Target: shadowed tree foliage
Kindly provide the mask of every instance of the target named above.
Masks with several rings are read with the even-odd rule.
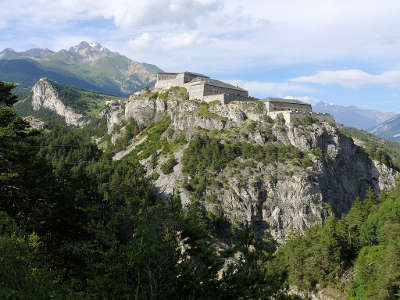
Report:
[[[215,246],[215,240],[209,229],[209,222],[198,207],[192,206],[182,211],[179,197],[174,196],[167,200],[159,199],[144,170],[135,154],[117,162],[113,161],[110,154],[101,152],[88,137],[88,132],[72,128],[54,127],[47,131],[35,131],[9,107],[0,107],[0,298],[5,299],[230,299],[269,299],[276,295],[285,296],[285,272],[275,273],[268,270],[267,266],[272,257],[271,251],[258,245],[255,253],[246,251],[254,241],[252,235],[230,253],[245,251],[239,263],[231,267],[224,277],[218,276],[224,265],[224,255]],[[1,97],[0,102],[11,106],[13,99],[10,86],[6,85],[8,90]]]

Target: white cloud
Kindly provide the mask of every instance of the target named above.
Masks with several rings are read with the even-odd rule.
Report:
[[[254,95],[257,97],[265,98],[266,97],[284,97],[290,93],[311,93],[315,92],[315,90],[307,86],[299,84],[294,83],[280,82],[268,82],[248,81],[244,81],[239,80],[235,81],[230,81],[231,84],[237,85],[248,90],[250,95]]]
[[[315,104],[319,102],[322,102],[317,98],[316,98],[308,96],[286,96],[282,98],[289,99],[295,99],[303,101],[310,104]]]
[[[324,85],[331,84],[337,84],[342,86],[346,88],[357,88],[366,85],[376,84],[394,87],[400,87],[400,70],[392,70],[386,71],[380,74],[370,74],[361,70],[339,70],[337,71],[321,71],[313,75],[309,76],[302,76],[297,78],[291,79],[292,82],[320,84]]]
[[[129,45],[132,49],[137,51],[146,50],[151,44],[152,40],[152,36],[148,33],[144,33],[142,34],[136,38],[129,41]]]
[[[302,64],[314,64],[326,62],[355,61],[362,63],[375,63],[381,65],[393,65],[400,60],[400,6],[398,0],[381,0],[377,6],[376,0],[304,0],[300,1],[286,0],[273,1],[251,0],[244,2],[240,0],[112,0],[1,0],[0,5],[0,19],[3,25],[9,23],[26,35],[39,38],[43,33],[54,36],[71,35],[86,35],[103,43],[120,46],[116,50],[137,59],[136,55],[140,55],[140,59],[166,67],[177,69],[199,69],[210,68],[211,72],[239,70],[249,68]],[[103,32],[104,28],[90,31],[91,21],[95,22],[103,19],[108,20],[116,27]],[[70,27],[81,21],[88,21],[78,29]],[[24,43],[22,37],[17,46],[11,44],[8,46],[20,48]],[[53,43],[50,36],[48,43]],[[35,45],[40,47],[52,45]]]
[[[4,19],[9,19],[20,18],[20,22],[24,17],[26,22],[35,23],[46,21],[47,25],[53,22],[61,23],[73,20],[89,19],[100,17],[113,20],[115,25],[123,29],[138,29],[138,27],[151,27],[168,24],[191,27],[195,26],[197,19],[202,16],[209,14],[220,7],[220,0],[128,0],[59,0],[55,1],[51,0],[4,0],[0,7],[9,13],[4,15]]]
[[[165,36],[161,38],[159,46],[168,49],[182,48],[190,46],[197,45],[197,46],[206,42],[206,39],[202,38],[199,37],[198,33],[194,32],[184,32],[182,33],[174,34],[170,34]]]

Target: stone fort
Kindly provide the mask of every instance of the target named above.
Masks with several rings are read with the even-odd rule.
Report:
[[[225,104],[234,101],[262,101],[265,105],[268,115],[274,119],[278,117],[278,115],[282,115],[288,124],[292,122],[294,118],[302,118],[304,115],[309,114],[323,122],[334,122],[333,117],[328,114],[312,113],[312,106],[305,102],[295,99],[269,98],[261,99],[249,98],[248,91],[239,87],[217,80],[211,78],[202,74],[190,72],[176,73],[170,73],[162,72],[157,74],[157,81],[155,85],[155,89],[167,89],[173,87],[183,87],[187,89],[190,100],[197,99],[207,102],[218,100]]]
[[[197,99],[209,102],[216,100],[218,100],[225,104],[235,100],[243,101],[244,100],[249,100],[248,91],[241,88],[218,80],[212,79],[205,75],[191,72],[175,73],[164,73],[157,73],[157,80],[155,88],[169,88],[174,86],[183,87],[187,89],[189,95],[189,99]]]

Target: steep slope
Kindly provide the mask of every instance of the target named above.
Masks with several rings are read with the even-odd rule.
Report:
[[[369,131],[373,134],[393,141],[400,142],[400,115],[397,115],[392,118],[380,124],[371,130]]]
[[[355,144],[362,147],[364,151],[368,153],[370,157],[377,160],[384,161],[385,164],[393,166],[395,168],[400,170],[400,144],[396,142],[385,139],[381,137],[376,136],[366,131],[350,127],[342,127],[340,130],[342,133],[352,138],[353,138]]]
[[[374,127],[383,122],[393,117],[397,113],[389,112],[382,112],[374,110],[365,109],[361,109],[357,107],[353,106],[343,106],[330,104],[323,102],[319,102],[313,105],[313,110],[317,112],[325,113],[329,113],[334,117],[336,121],[343,124],[347,126],[355,127],[360,129],[369,130]]]
[[[19,85],[15,88],[15,93],[22,94],[29,92],[33,86],[39,79],[44,77],[51,78],[56,81],[67,85],[89,90],[102,91],[103,89],[83,79],[79,78],[70,72],[62,70],[53,70],[41,65],[40,63],[31,59],[19,58],[18,59],[4,60],[0,60],[0,80],[10,82],[15,82]]]
[[[104,107],[106,100],[119,100],[122,99],[114,96],[97,93],[75,88],[68,87],[46,78],[42,78],[33,86],[30,93],[22,100],[15,104],[15,109],[17,113],[24,117],[31,116],[38,118],[44,121],[48,121],[52,120],[71,125],[80,127],[88,123],[90,119],[98,116],[100,111]]]
[[[19,82],[19,92],[29,90],[36,81],[43,77],[53,78],[63,84],[70,85],[80,88],[121,96],[125,96],[144,87],[153,85],[155,80],[155,74],[161,70],[157,67],[153,65],[133,61],[119,53],[113,52],[97,43],[91,43],[83,42],[67,50],[62,50],[57,52],[53,52],[47,49],[33,49],[23,52],[16,52],[11,49],[6,49],[0,53],[0,80]]]
[[[130,155],[137,155],[147,169],[148,174],[162,195],[178,193],[184,206],[200,205],[222,232],[224,237],[229,239],[229,233],[237,226],[250,224],[259,237],[270,233],[278,242],[284,242],[294,229],[303,230],[307,227],[321,221],[330,215],[339,216],[350,209],[352,202],[370,186],[377,192],[394,184],[397,172],[381,162],[371,159],[368,154],[349,137],[342,134],[334,124],[321,123],[309,116],[305,116],[303,121],[285,125],[283,118],[274,121],[267,116],[264,105],[258,101],[234,102],[224,106],[217,101],[209,104],[189,100],[182,89],[172,89],[160,94],[147,91],[130,98],[129,102],[109,102],[107,113],[110,128],[108,140],[117,140],[123,134],[134,135],[137,128],[146,128],[132,140],[130,144],[115,155],[113,159],[122,159]]]

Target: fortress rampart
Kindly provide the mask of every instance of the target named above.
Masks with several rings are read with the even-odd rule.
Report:
[[[308,115],[315,119],[316,119],[321,122],[325,122],[329,123],[331,122],[335,123],[334,119],[330,114],[326,113],[304,112],[286,111],[272,111],[274,112],[269,112],[267,113],[271,118],[275,120],[281,115],[285,121],[285,124],[290,125],[294,123],[296,119],[301,122],[304,117]]]
[[[154,88],[161,89],[167,89],[175,86],[187,88],[190,100],[197,99],[207,102],[211,102],[217,100],[224,104],[227,104],[233,101],[255,101],[248,96],[248,91],[236,86],[217,80],[211,78],[202,74],[190,72],[176,73],[164,73],[157,73],[157,82]],[[332,116],[328,114],[312,113],[312,106],[308,103],[295,99],[270,98],[272,97],[261,100],[266,107],[267,115],[274,119],[281,115],[288,125],[292,124],[296,120],[301,121],[307,114],[321,122],[335,122]]]

